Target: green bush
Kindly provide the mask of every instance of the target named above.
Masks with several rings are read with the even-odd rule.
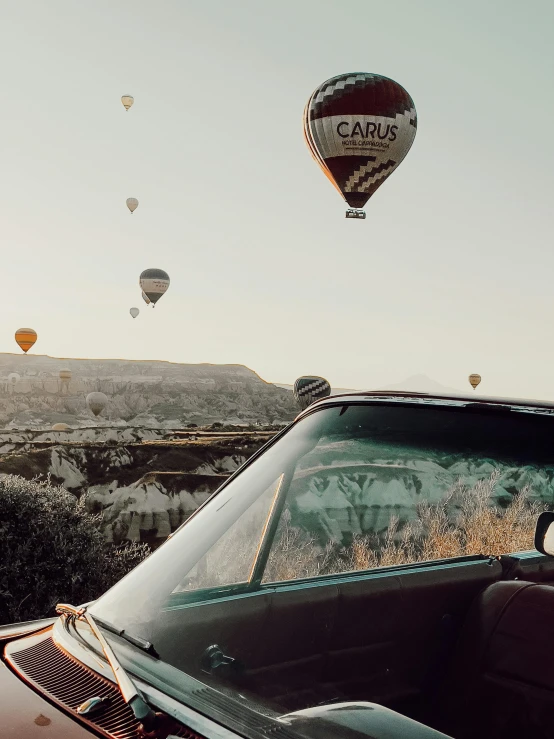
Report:
[[[56,602],[82,603],[95,599],[148,555],[146,546],[134,545],[117,549],[106,545],[99,529],[100,518],[87,513],[83,504],[63,488],[47,482],[30,481],[18,476],[7,475],[0,479],[0,624],[34,619],[53,615]]]

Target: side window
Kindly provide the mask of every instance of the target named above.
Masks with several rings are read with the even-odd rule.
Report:
[[[282,479],[281,474],[235,521],[196,564],[174,591],[174,593],[215,588],[248,582],[257,554],[266,523]]]
[[[499,461],[421,449],[373,444],[370,440],[334,442],[330,439],[302,459],[292,480],[264,574],[263,582],[273,582],[476,554],[498,554],[532,549],[536,515],[554,500],[553,475],[537,467],[520,467]]]

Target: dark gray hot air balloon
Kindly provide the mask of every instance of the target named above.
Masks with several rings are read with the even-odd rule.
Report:
[[[310,406],[315,401],[330,395],[331,391],[331,387],[328,381],[324,378],[316,376],[302,376],[295,381],[293,391],[294,396],[300,407],[303,410]]]
[[[95,416],[98,416],[104,409],[108,403],[108,398],[104,393],[100,392],[92,392],[87,395],[86,399],[86,403],[88,407]]]
[[[139,283],[142,290],[154,307],[156,303],[168,289],[170,282],[169,275],[163,270],[155,268],[151,268],[143,271],[140,276]]]

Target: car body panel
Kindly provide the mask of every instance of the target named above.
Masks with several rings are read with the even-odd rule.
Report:
[[[0,662],[0,675],[1,717],[0,734],[3,739],[82,739],[86,736],[90,739],[91,734],[89,730],[72,719],[40,696],[15,674],[10,670],[4,662]]]

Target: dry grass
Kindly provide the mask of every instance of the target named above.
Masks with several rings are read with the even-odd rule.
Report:
[[[533,540],[536,518],[544,507],[530,500],[530,489],[526,488],[513,498],[506,508],[493,505],[499,474],[495,472],[492,476],[469,487],[458,481],[438,505],[422,504],[417,508],[417,519],[401,526],[397,518],[392,519],[384,535],[356,536],[348,547],[339,547],[330,543],[323,548],[308,532],[291,524],[289,511],[285,511],[264,574],[263,582],[275,582],[298,579],[468,555],[482,554],[494,556],[533,548]],[[249,575],[259,542],[259,537],[267,506],[261,499],[250,511],[246,520],[240,518],[225,534],[178,589],[183,590],[221,586],[245,581]]]
[[[353,571],[469,555],[482,554],[496,556],[506,553],[532,549],[536,518],[543,508],[529,499],[530,491],[527,487],[514,497],[506,508],[500,508],[492,504],[499,474],[495,474],[469,488],[458,482],[438,505],[425,503],[418,506],[418,519],[400,527],[398,519],[392,519],[384,536],[356,536],[350,546],[339,550],[329,547],[323,550],[298,530],[288,525],[282,527],[280,539],[270,559],[265,581],[276,581],[349,571]]]

